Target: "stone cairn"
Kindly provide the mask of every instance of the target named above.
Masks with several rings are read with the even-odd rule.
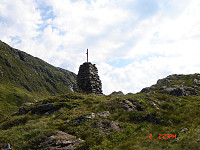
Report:
[[[102,94],[102,87],[101,80],[99,79],[97,67],[93,64],[89,62],[86,62],[82,64],[79,68],[79,70],[77,78],[78,92],[88,94]]]

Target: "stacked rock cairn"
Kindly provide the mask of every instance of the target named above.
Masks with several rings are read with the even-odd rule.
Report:
[[[102,93],[102,87],[101,80],[99,79],[97,67],[93,64],[89,62],[86,62],[82,64],[79,68],[79,70],[77,78],[78,92],[88,94],[94,94],[101,95]]]

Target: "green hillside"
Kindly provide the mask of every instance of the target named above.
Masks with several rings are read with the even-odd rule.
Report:
[[[32,104],[23,105],[20,109],[20,111],[15,113],[10,116],[1,116],[0,127],[0,147],[9,142],[14,150],[29,149],[64,149],[75,148],[81,150],[162,150],[168,149],[173,150],[199,150],[200,146],[200,97],[199,86],[200,74],[194,74],[192,75],[172,75],[160,80],[154,85],[149,88],[145,88],[140,92],[136,94],[120,95],[104,95],[100,96],[94,95],[85,95],[77,93],[71,93],[47,98]]]
[[[33,102],[35,98],[35,100],[53,95],[61,94],[71,92],[71,89],[76,89],[76,75],[69,71],[59,68],[53,66],[38,58],[32,56],[26,53],[11,47],[4,42],[0,41],[0,114],[12,112],[17,110],[20,105],[25,102]]]

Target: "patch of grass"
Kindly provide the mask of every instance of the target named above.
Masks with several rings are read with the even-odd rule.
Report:
[[[13,149],[39,149],[39,145],[49,136],[53,135],[59,130],[78,137],[86,141],[80,146],[80,150],[89,149],[93,150],[98,149],[113,149],[117,150],[124,149],[139,149],[143,150],[148,149],[179,149],[189,149],[190,146],[193,150],[198,148],[200,116],[199,106],[200,106],[199,96],[178,97],[164,95],[159,93],[148,95],[141,93],[132,95],[116,96],[97,96],[92,94],[87,95],[76,93],[70,93],[68,94],[46,98],[31,105],[31,107],[36,107],[45,104],[51,103],[60,108],[48,115],[41,114],[39,115],[34,115],[30,113],[20,116],[13,115],[11,118],[2,115],[3,118],[0,123],[0,147],[6,143],[10,143]],[[145,109],[140,111],[136,110],[128,112],[122,107],[121,102],[123,100],[128,100],[134,104],[132,105],[139,105]],[[110,117],[96,117],[92,119],[85,119],[85,116],[92,113],[100,113],[104,111],[110,111]],[[159,139],[159,134],[171,134],[176,135],[176,139]],[[112,121],[117,122],[121,130],[116,130],[109,125]],[[188,128],[189,130],[185,132],[179,132],[184,128]],[[153,101],[157,104],[158,110],[152,103]],[[150,134],[152,134],[152,139],[149,139]]]

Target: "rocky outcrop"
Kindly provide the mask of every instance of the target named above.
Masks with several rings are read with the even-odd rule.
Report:
[[[144,93],[149,91],[150,87],[146,87],[142,89],[141,92]]]
[[[144,88],[139,92],[142,93],[152,94],[155,93],[163,93],[175,96],[183,96],[196,95],[200,94],[200,74],[188,75],[176,74],[172,74],[174,75],[170,75],[165,78],[161,79],[158,80],[156,84],[149,87]]]
[[[130,101],[126,100],[122,100],[121,104],[123,108],[127,111],[129,111],[136,110],[136,106],[133,105]]]
[[[102,94],[102,87],[101,80],[99,79],[97,67],[93,64],[89,62],[86,62],[82,64],[79,68],[79,70],[77,78],[78,92],[88,94],[92,94],[90,93],[97,94]]]
[[[76,138],[76,136],[71,135],[61,131],[58,132],[58,133],[49,137],[48,137],[46,141],[40,144],[40,147],[44,150],[75,150],[80,144],[84,142],[84,140],[79,139],[81,138]]]
[[[118,91],[118,92],[115,91],[110,94],[111,95],[124,95],[122,91]]]
[[[195,89],[191,87],[184,87],[186,86],[180,87],[179,85],[175,85],[171,87],[162,87],[160,93],[166,93],[170,95],[177,96],[185,96],[192,95],[196,95],[197,93]]]

